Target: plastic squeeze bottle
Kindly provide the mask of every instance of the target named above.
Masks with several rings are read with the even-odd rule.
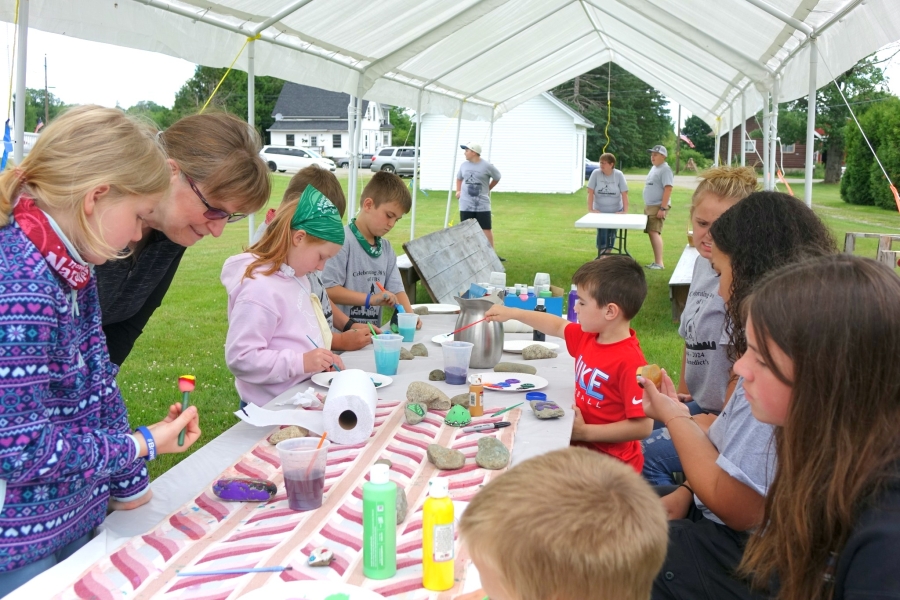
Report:
[[[396,574],[397,485],[389,479],[389,467],[385,464],[374,464],[370,471],[369,481],[363,484],[363,572],[365,577],[378,580],[387,579]]]
[[[470,416],[475,417],[483,416],[484,412],[483,407],[483,386],[480,376],[474,375],[470,381],[469,394],[469,405],[468,407]]]
[[[445,478],[432,479],[429,495],[423,506],[423,587],[432,591],[447,591],[454,585],[454,509],[448,494],[449,481]]]
[[[567,309],[566,316],[570,323],[578,323],[578,315],[575,311],[575,303],[578,302],[578,288],[573,282],[572,286],[572,290],[569,294],[569,308]]]
[[[546,313],[545,300],[544,298],[537,298],[537,304],[533,311]],[[542,331],[541,333],[537,328],[533,328],[533,341],[545,341],[545,335]]]

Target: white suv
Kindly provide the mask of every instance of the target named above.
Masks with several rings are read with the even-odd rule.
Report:
[[[315,151],[308,148],[303,148],[288,146],[275,146],[267,145],[262,148],[260,155],[267,164],[270,171],[289,172],[296,172],[308,166],[314,165],[335,172],[335,163],[331,160],[323,157]]]
[[[372,162],[369,169],[374,172],[380,171],[384,171],[401,175],[413,175],[415,163],[415,147],[386,147],[379,150],[376,154],[372,156]]]

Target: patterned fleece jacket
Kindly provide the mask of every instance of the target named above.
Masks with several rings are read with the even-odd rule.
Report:
[[[9,571],[40,560],[89,532],[104,520],[109,497],[124,500],[136,498],[145,492],[150,482],[144,461],[137,458],[136,444],[130,434],[126,409],[115,379],[118,370],[110,362],[103,332],[95,277],[77,293],[52,270],[42,255],[14,221],[0,229],[0,477],[7,485],[0,515],[0,571]]]

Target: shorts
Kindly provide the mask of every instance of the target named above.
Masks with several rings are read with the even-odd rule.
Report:
[[[475,218],[482,230],[492,230],[492,215],[491,211],[460,211],[460,222]]]
[[[661,206],[662,205],[651,205],[649,206],[645,206],[644,213],[648,218],[644,233],[654,232],[661,233],[663,228],[664,220],[656,217],[656,215]]]

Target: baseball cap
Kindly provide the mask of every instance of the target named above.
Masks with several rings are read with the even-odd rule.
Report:
[[[657,145],[647,151],[650,152],[655,152],[667,157],[667,150],[665,146],[661,145]]]
[[[482,151],[480,144],[469,144],[465,145],[462,145],[461,148],[465,150],[467,149],[471,150],[479,155],[481,155]]]

